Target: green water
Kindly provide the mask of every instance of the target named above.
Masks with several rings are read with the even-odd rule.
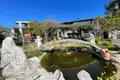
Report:
[[[50,69],[48,68],[53,66],[54,65],[58,65],[55,67],[58,67],[62,69],[71,68],[85,65],[93,61],[94,59],[90,56],[89,56],[87,52],[83,52],[79,53],[79,52],[68,54],[70,53],[66,54],[65,52],[60,52],[62,53],[49,53],[43,57],[43,58],[41,62],[42,66],[44,66],[44,67],[48,69],[46,70],[52,71],[50,70],[51,68]]]
[[[101,73],[101,72],[105,71],[109,74],[111,74],[114,69],[113,65],[106,66],[108,67],[106,68],[105,69],[106,64],[105,66],[105,62],[103,62],[99,61],[92,57],[91,57],[89,53],[85,52],[74,52],[68,53],[70,52],[61,51],[63,52],[58,52],[48,53],[42,58],[41,65],[47,69],[49,71],[53,71],[53,73],[56,69],[60,69],[63,73],[66,80],[78,80],[77,75],[77,73],[81,70],[86,70],[91,76],[94,80],[96,80],[96,77],[100,75]]]

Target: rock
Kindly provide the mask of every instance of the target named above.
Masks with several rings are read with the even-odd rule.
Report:
[[[35,80],[57,80],[57,78],[52,77],[54,76],[46,75],[47,76],[44,75],[39,78]]]
[[[89,73],[84,70],[81,70],[77,75],[77,76],[79,79],[80,80],[93,80],[89,74]]]
[[[24,55],[24,50],[21,48],[16,46],[13,39],[11,37],[7,37],[3,42],[1,50],[1,62],[0,67],[3,68],[2,72],[2,76],[6,78],[6,80],[65,80],[61,71],[57,70],[54,73],[48,72],[41,66],[40,65],[40,61],[42,58],[46,53],[45,53],[39,58],[35,57],[28,59],[27,60],[25,53]]]
[[[24,78],[28,77],[29,79],[29,77],[33,77],[35,76],[31,76],[36,73],[36,72],[39,67],[39,63],[40,65],[39,61],[40,63],[39,58],[35,57],[32,58],[28,59],[25,64],[25,66],[24,77],[23,76],[24,80],[27,80]],[[39,76],[39,75],[38,74],[38,76]]]
[[[56,70],[54,73],[54,77],[55,75],[58,79],[59,80],[65,80],[63,75],[61,71],[60,70]]]
[[[118,54],[119,55],[115,55],[110,59],[115,63],[116,63],[120,64],[120,55]]]
[[[3,76],[6,77],[17,77],[19,74],[21,76],[24,72],[24,67],[26,66],[23,65],[27,59],[24,53],[23,49],[16,46],[13,39],[11,37],[7,37],[9,38],[6,38],[3,42],[1,50],[1,63],[0,67],[3,68],[2,73]]]
[[[95,42],[95,38],[93,34],[91,32],[90,34],[90,42],[93,44],[97,44]]]
[[[40,49],[43,50],[41,49],[46,50],[50,50],[54,48],[54,47],[58,47],[56,46],[58,45],[62,46],[60,45],[64,46],[61,48],[64,48],[68,46],[78,45],[79,47],[79,44],[84,44],[82,45],[87,46],[91,47],[91,46],[95,48],[96,49],[101,50],[101,48],[96,45],[86,41],[74,39],[63,39],[61,40],[51,41],[44,44],[42,44]]]
[[[40,59],[36,57],[35,57],[28,59],[28,64],[31,70],[34,70],[32,72],[36,70],[38,68],[39,68],[40,63]]]
[[[22,80],[65,80],[61,71],[57,70],[53,73],[55,74],[51,73],[49,73],[43,68],[38,68],[40,69],[36,70],[36,72],[35,72],[29,76],[25,76]]]
[[[111,57],[109,50],[108,52],[108,49],[102,49],[102,53],[103,51],[102,55],[104,59],[109,60],[110,60],[110,56]]]
[[[55,74],[49,74],[43,75],[36,79],[37,80],[65,80],[61,71],[57,70],[53,73]],[[43,72],[44,72],[44,71],[43,70]]]
[[[16,78],[7,78],[4,80],[16,80]]]

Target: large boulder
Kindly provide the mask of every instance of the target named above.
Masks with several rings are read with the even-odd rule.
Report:
[[[81,80],[93,80],[89,74],[89,73],[84,70],[81,70],[77,75],[78,79]]]
[[[3,42],[1,50],[1,62],[0,67],[3,68],[2,73],[3,76],[6,77],[17,77],[18,75],[21,76],[23,75],[25,67],[25,64],[24,66],[26,59],[27,61],[27,59],[24,53],[23,49],[16,46],[13,39],[11,37],[7,37],[9,38],[6,38]]]
[[[1,50],[1,60],[0,67],[3,68],[2,72],[2,76],[6,78],[6,80],[65,80],[61,71],[57,70],[53,73],[48,72],[43,68],[42,67],[41,65],[40,67],[40,62],[41,58],[34,57],[29,59],[27,59],[25,53],[24,55],[24,50],[21,48],[16,46],[13,39],[11,37],[7,37],[3,42]]]

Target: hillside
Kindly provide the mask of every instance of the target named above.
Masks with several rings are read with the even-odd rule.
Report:
[[[0,32],[3,31],[10,32],[12,30],[9,28],[5,28],[0,26]]]
[[[5,37],[5,36],[10,35],[10,31],[12,31],[8,28],[5,28],[0,26],[0,48],[2,43],[2,42]],[[5,32],[4,34],[3,36],[3,32]]]

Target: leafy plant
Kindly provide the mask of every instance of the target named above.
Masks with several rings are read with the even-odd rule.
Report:
[[[102,45],[107,47],[112,46],[112,42],[110,41],[102,41]]]
[[[102,41],[102,37],[101,36],[97,36],[96,39],[97,44],[99,41]]]
[[[114,70],[113,73],[109,76],[105,73],[107,72],[102,72],[100,76],[96,78],[98,79],[96,80],[117,80],[117,74]]]

